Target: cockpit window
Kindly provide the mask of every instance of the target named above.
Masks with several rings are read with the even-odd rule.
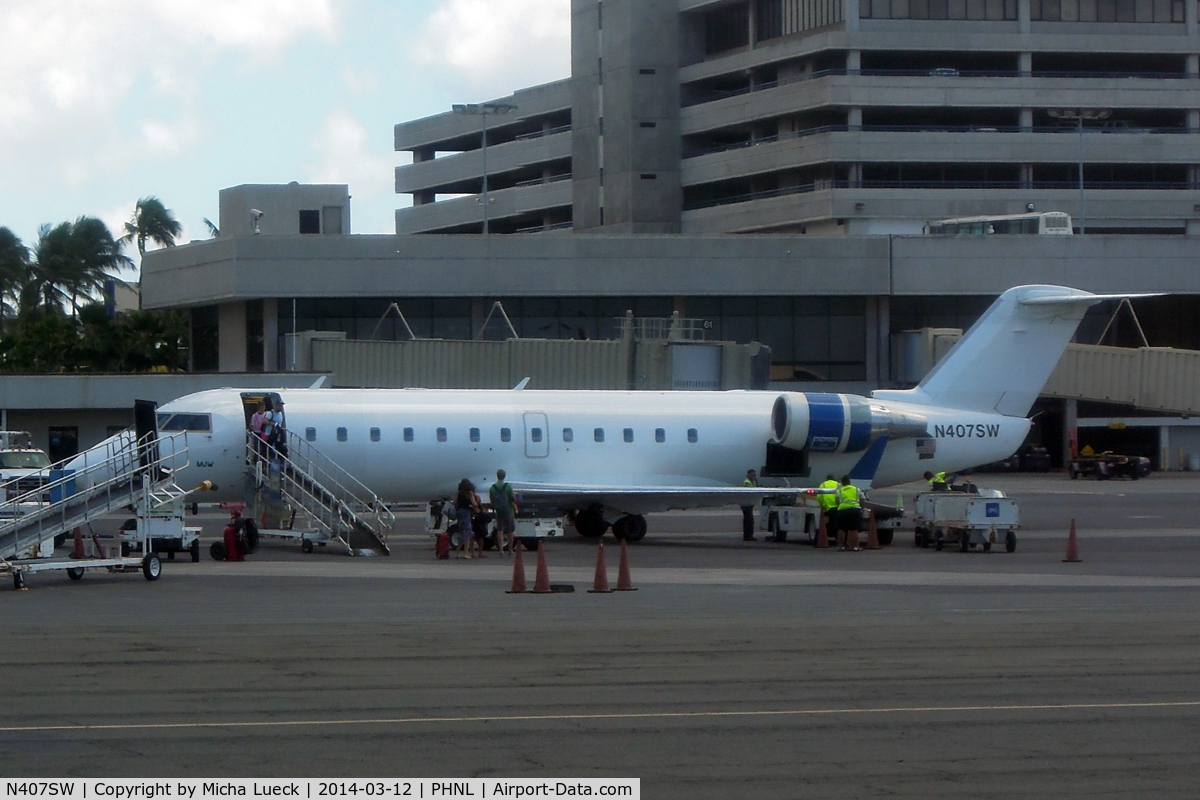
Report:
[[[180,431],[197,432],[212,432],[211,414],[201,413],[168,413],[164,412],[157,414],[159,431],[176,432]]]

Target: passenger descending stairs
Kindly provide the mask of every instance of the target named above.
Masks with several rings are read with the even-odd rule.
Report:
[[[277,460],[279,465],[279,488],[283,497],[294,510],[302,512],[327,538],[339,541],[353,554],[388,554],[387,532],[395,523],[395,516],[378,496],[350,473],[305,440],[289,431],[287,435],[287,455],[264,443],[248,431],[246,456],[255,489],[260,495],[269,490],[271,462]]]
[[[134,432],[126,431],[77,457],[50,466],[36,474],[43,484],[40,488],[17,494],[17,480],[0,484],[0,497],[7,498],[0,502],[0,562],[20,558],[50,539],[125,507],[138,507],[147,493],[151,510],[169,504],[185,493],[172,479],[173,472],[187,466],[187,441],[184,433],[160,435],[151,432],[136,440]],[[72,462],[78,467],[67,475],[64,468]],[[27,483],[31,476],[27,475],[20,480]]]

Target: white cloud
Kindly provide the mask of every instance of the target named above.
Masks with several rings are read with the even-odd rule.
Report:
[[[224,50],[235,50],[254,60],[276,58],[288,44],[305,35],[333,36],[336,29],[332,0],[5,0],[0,6],[0,147],[0,191],[36,177],[77,185],[100,173],[116,171],[146,157],[176,155],[197,139],[200,129],[193,109],[198,93],[196,65],[212,62]],[[137,120],[125,128],[122,105],[140,99],[164,100],[175,109],[172,119]]]
[[[568,77],[570,73],[570,0],[444,0],[427,19],[413,48],[414,61],[425,66],[448,66],[464,78],[469,87],[490,96],[505,95],[518,88]]]
[[[320,156],[320,161],[308,170],[305,180],[315,183],[347,183],[356,201],[394,196],[394,167],[398,157],[392,154],[381,155],[371,149],[369,132],[360,120],[344,110],[335,110],[326,116],[318,133],[311,143],[313,148]],[[373,221],[372,228],[379,224]]]

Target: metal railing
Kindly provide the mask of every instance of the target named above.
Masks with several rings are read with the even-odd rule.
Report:
[[[148,434],[135,442],[133,433],[126,431],[77,456],[56,463],[40,471],[47,479],[41,486],[0,501],[0,561],[12,558],[52,538],[120,508],[139,503],[143,491],[142,474],[150,476],[147,485],[152,509],[167,504],[175,498],[173,473],[188,466],[186,433]],[[5,496],[21,479],[0,484],[0,496]],[[77,465],[73,470],[66,469],[69,464]]]
[[[681,341],[704,341],[708,332],[712,327],[712,321],[700,318],[682,318],[676,313],[669,318],[635,317],[628,315],[616,319],[621,338],[632,337],[643,341],[656,340]]]
[[[347,533],[355,529],[363,531],[376,539],[380,547],[386,550],[387,530],[395,524],[395,515],[372,490],[306,440],[291,431],[287,432],[287,455],[248,431],[246,442],[248,463],[254,463],[259,487],[268,477],[269,462],[278,459],[280,463],[280,489],[285,496],[331,536],[339,539],[353,552]]]

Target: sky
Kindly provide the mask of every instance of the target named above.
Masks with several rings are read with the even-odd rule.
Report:
[[[349,183],[353,233],[393,233],[395,209],[409,200],[394,193],[394,167],[410,160],[393,149],[393,125],[448,110],[453,103],[482,101],[569,75],[569,0],[0,0],[0,222],[32,247],[39,227],[85,216],[101,217],[118,236],[140,197],[158,196],[185,228],[181,242],[208,237],[205,218],[218,222],[218,190],[243,183]]]

